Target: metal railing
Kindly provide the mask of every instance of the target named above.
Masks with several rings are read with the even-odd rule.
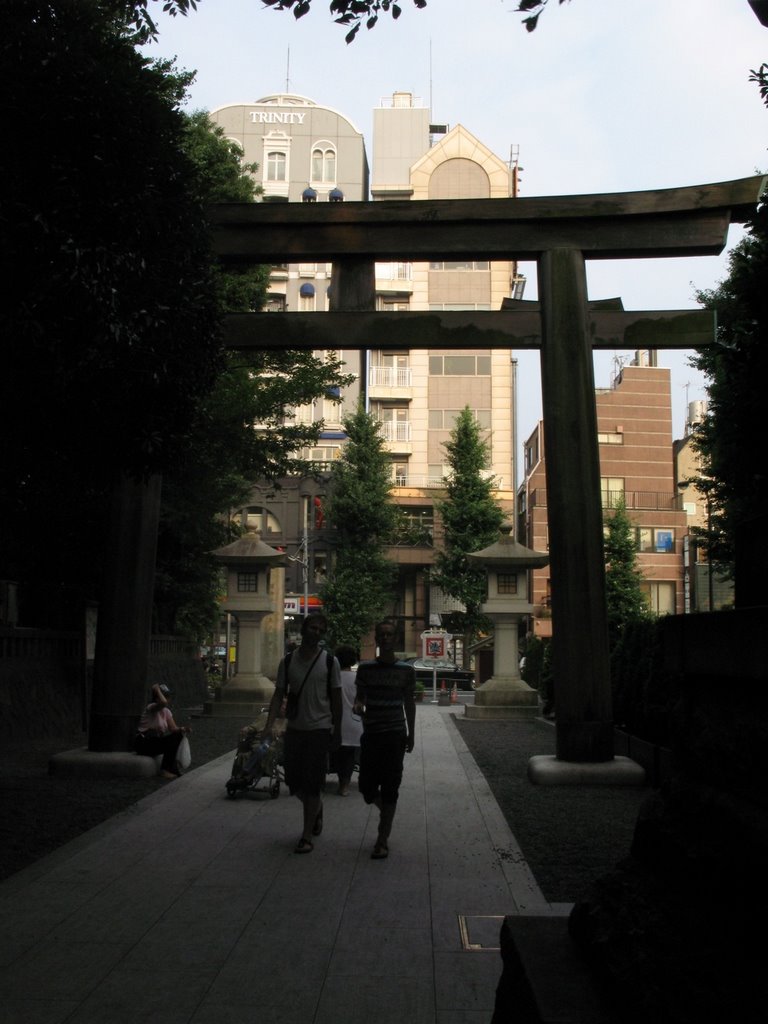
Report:
[[[410,421],[381,421],[381,433],[383,438],[388,442],[397,441],[406,442],[411,440],[411,425]]]
[[[369,370],[369,385],[373,387],[396,388],[407,388],[412,386],[412,369],[408,367],[371,366]]]
[[[682,499],[677,494],[669,492],[641,491],[602,491],[602,508],[616,508],[623,499],[627,509],[640,510],[671,511],[682,511]],[[529,493],[529,508],[547,506],[547,493],[546,488],[536,488]]]

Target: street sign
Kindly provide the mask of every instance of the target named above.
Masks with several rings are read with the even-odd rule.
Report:
[[[421,632],[422,646],[422,658],[431,662],[444,661],[448,661],[449,644],[453,636],[443,631],[431,630]]]

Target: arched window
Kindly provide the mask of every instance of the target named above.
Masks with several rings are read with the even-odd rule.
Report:
[[[251,526],[256,528],[263,537],[269,534],[277,534],[282,532],[280,523],[276,516],[263,506],[251,506],[242,510],[240,514],[240,521],[242,526]]]
[[[285,153],[278,151],[272,151],[267,153],[266,168],[266,181],[286,181],[286,168],[287,162]]]
[[[313,149],[312,154],[311,181],[321,183],[335,183],[336,179],[336,150],[328,144],[321,143]]]

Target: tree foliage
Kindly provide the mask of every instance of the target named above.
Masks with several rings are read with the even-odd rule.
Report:
[[[616,646],[628,624],[646,618],[648,614],[646,600],[642,590],[643,577],[637,565],[637,557],[633,526],[622,500],[616,504],[613,513],[605,525],[605,539],[604,548],[606,567],[606,595],[609,642],[611,649]]]
[[[0,482],[0,576],[21,582],[22,622],[67,627],[85,599],[98,596],[110,489],[115,473],[165,475],[158,572],[158,628],[194,627],[211,607],[217,589],[206,553],[221,544],[227,510],[244,501],[255,478],[280,476],[298,463],[292,453],[315,440],[318,430],[284,421],[285,408],[303,404],[348,381],[338,363],[317,361],[310,353],[227,355],[221,346],[221,310],[260,308],[268,279],[267,268],[251,267],[226,275],[214,265],[205,203],[253,199],[254,181],[239,152],[201,113],[188,117],[179,109],[192,76],[138,54],[116,15],[116,4],[94,0],[32,0],[0,8],[0,99],[10,140],[0,167],[3,266],[6,296],[0,311],[0,329],[8,342],[0,385],[0,427],[4,441],[4,472]]]
[[[212,389],[201,401],[184,452],[165,475],[155,594],[157,632],[203,637],[217,618],[218,567],[210,553],[233,537],[228,512],[246,506],[255,480],[275,482],[288,474],[306,469],[297,452],[316,443],[320,428],[319,424],[300,424],[285,415],[293,407],[307,404],[351,380],[337,359],[321,359],[310,352],[256,351],[228,353]],[[242,160],[242,150],[201,110],[185,119],[184,149],[197,170],[200,202],[251,202],[259,192],[251,175],[259,168]],[[269,280],[269,267],[255,265],[216,270],[216,281],[221,307],[228,312],[246,312],[262,308]]]
[[[458,416],[449,441],[444,444],[451,473],[446,482],[445,497],[436,503],[442,521],[444,533],[444,547],[436,552],[431,580],[445,592],[463,603],[466,611],[454,614],[453,621],[465,636],[465,664],[469,654],[469,643],[488,622],[479,609],[486,595],[487,575],[485,570],[475,567],[467,558],[468,554],[482,549],[495,541],[504,520],[504,513],[493,496],[494,480],[484,474],[489,462],[489,448],[469,407],[465,407]]]
[[[528,32],[532,32],[536,29],[540,17],[550,0],[519,0],[516,11],[527,15],[523,20],[523,24]],[[558,4],[562,5],[570,0],[558,0]]]
[[[386,556],[385,549],[395,536],[398,522],[397,510],[391,498],[390,463],[378,422],[360,405],[353,415],[344,418],[343,425],[348,437],[340,458],[333,466],[328,496],[325,505],[326,520],[334,529],[336,546],[331,570],[321,592],[324,607],[329,617],[329,641],[332,645],[347,644],[358,646],[374,625],[392,607],[397,567]]]
[[[329,0],[329,11],[334,17],[335,22],[344,26],[352,26],[344,39],[348,43],[353,41],[363,23],[369,30],[375,27],[381,14],[389,13],[395,21],[402,12],[401,6],[394,0]],[[261,0],[267,5],[278,11],[291,10],[295,18],[301,18],[310,11],[312,0]],[[415,7],[421,10],[427,6],[427,0],[412,0]]]
[[[768,503],[768,477],[764,459],[754,456],[764,432],[765,402],[762,385],[768,378],[768,209],[764,198],[748,228],[747,236],[730,252],[727,277],[716,289],[700,292],[697,297],[706,307],[717,311],[717,334],[716,343],[698,351],[691,363],[707,376],[708,416],[696,429],[693,442],[702,459],[702,472],[694,482],[709,503],[710,523],[702,535],[714,558],[721,563],[733,563],[737,531],[741,525],[764,513]]]
[[[0,330],[7,343],[0,385],[0,430],[4,439],[4,471],[0,484],[0,576],[21,580],[78,581],[90,597],[96,594],[104,518],[104,497],[115,471],[141,475],[167,468],[183,448],[201,396],[209,392],[222,361],[219,308],[213,278],[208,227],[198,197],[194,170],[178,143],[184,122],[175,99],[177,86],[136,52],[108,9],[93,0],[32,0],[23,4],[4,4],[0,12],[0,103],[9,140],[0,168],[4,301],[0,313]],[[58,544],[38,543],[46,519],[56,523]]]

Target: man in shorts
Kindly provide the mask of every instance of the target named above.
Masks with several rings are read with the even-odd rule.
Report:
[[[342,709],[340,671],[338,661],[319,644],[327,632],[327,621],[324,615],[314,614],[305,618],[302,625],[300,646],[281,661],[263,735],[269,736],[284,699],[288,703],[287,724],[284,739],[284,766],[286,782],[291,793],[301,800],[303,807],[303,830],[294,852],[302,854],[313,851],[313,837],[320,835],[323,825],[322,790],[324,786],[331,746],[339,744]]]
[[[377,839],[371,857],[378,860],[387,858],[389,837],[394,819],[402,777],[404,754],[414,750],[415,722],[415,706],[414,699],[415,671],[412,665],[397,661],[395,654],[395,624],[387,620],[377,623],[375,635],[379,653],[375,660],[359,663],[357,673],[357,703],[363,722],[360,753],[359,788],[366,803],[379,807],[380,815]]]

